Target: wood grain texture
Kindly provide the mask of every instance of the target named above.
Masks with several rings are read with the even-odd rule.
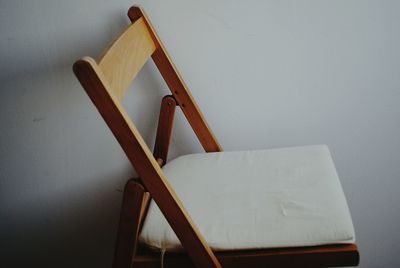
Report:
[[[151,55],[155,50],[155,45],[143,19],[138,19],[137,21],[127,28],[124,32],[104,53],[99,62],[99,66],[103,73],[107,81],[118,100],[122,99],[129,85]]]
[[[167,158],[170,141],[172,133],[174,116],[175,113],[176,103],[175,99],[171,96],[165,96],[162,100],[161,105],[158,124],[156,137],[154,149],[154,156],[157,160],[160,159],[162,160],[161,166],[167,162]]]
[[[251,250],[239,250],[215,253],[218,259],[224,268],[239,268],[262,267],[297,268],[306,267],[304,268],[315,267],[334,267],[357,266],[359,263],[359,253],[356,244],[342,244],[340,245],[333,245],[309,247],[286,248]],[[160,267],[160,254],[141,248],[138,254],[135,258],[134,263],[134,268],[156,268]],[[186,253],[165,253],[163,263],[165,268],[171,267],[178,268],[192,268],[196,267]]]
[[[128,10],[128,15],[132,22],[134,22],[143,18],[156,45],[156,49],[152,55],[153,60],[158,68],[174,97],[181,108],[184,114],[206,152],[217,152],[222,151],[222,149],[211,129],[208,125],[203,115],[191,94],[191,93],[172,61],[165,48],[152,26],[144,11],[140,7],[134,6]]]
[[[96,62],[88,56],[74,63],[74,71],[78,79],[118,141],[146,187],[162,212],[184,247],[198,267],[221,267],[217,259],[196,227],[163,173],[160,167],[147,146],[142,137],[122,107],[118,99],[109,88],[108,84]]]
[[[145,196],[145,188],[139,183],[132,180],[127,182],[124,191],[123,200],[121,210],[117,238],[113,263],[113,268],[130,268],[132,265],[136,250],[138,239],[140,222],[140,218],[142,211],[142,206]]]

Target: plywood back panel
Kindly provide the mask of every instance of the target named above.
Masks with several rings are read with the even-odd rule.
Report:
[[[143,66],[155,50],[156,47],[145,23],[142,17],[127,28],[125,32],[105,51],[98,64],[103,74],[115,96],[120,100],[122,99],[125,94],[126,90],[132,81]]]

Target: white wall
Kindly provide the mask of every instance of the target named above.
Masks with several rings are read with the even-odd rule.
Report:
[[[139,1],[149,14],[156,28],[224,148],[230,150],[271,148],[285,146],[327,143],[331,149],[352,213],[361,254],[361,267],[400,267],[399,241],[400,135],[400,1],[328,1],[217,1],[173,0],[169,1]],[[71,0],[67,1],[35,0],[0,0],[0,70],[1,88],[0,123],[0,258],[5,267],[21,267],[28,264],[32,267],[110,267],[112,257],[123,184],[134,173],[118,145],[73,75],[71,68],[73,61],[84,55],[98,56],[101,51],[128,23],[126,12],[132,1]],[[168,91],[151,63],[144,67],[125,103],[146,139],[152,146],[160,98]],[[182,116],[178,113],[171,156],[202,150]]]

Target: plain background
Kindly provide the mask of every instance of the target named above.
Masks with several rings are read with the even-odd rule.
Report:
[[[331,149],[352,214],[361,255],[361,267],[400,267],[399,247],[400,127],[400,1],[351,1],[346,0],[332,1],[215,1],[175,0],[169,1],[21,0],[0,0],[0,123],[0,259],[3,267],[107,267],[111,265],[123,185],[134,173],[122,151],[72,73],[72,62],[84,55],[98,57],[104,47],[128,25],[127,10],[132,4],[140,4],[144,7],[220,142],[226,150],[262,149],[311,144],[327,144]],[[152,62],[145,65],[124,103],[149,145],[153,146],[160,100],[168,91]],[[178,111],[170,156],[203,151],[182,115]]]

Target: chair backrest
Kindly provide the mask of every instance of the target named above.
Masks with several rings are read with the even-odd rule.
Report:
[[[192,127],[206,152],[213,152],[222,150],[185,84],[180,76],[142,9],[138,7],[133,7],[128,10],[128,15],[132,23],[103,54],[98,62],[89,57],[85,57],[75,63],[73,69],[80,82],[115,136],[146,187],[186,249],[193,248],[187,252],[198,267],[220,267],[218,261],[197,229],[173,190],[159,165],[137,129],[121,105],[121,101],[129,85],[148,59],[152,57],[178,104]]]
[[[146,62],[151,56],[155,50],[156,46],[148,30],[143,18],[139,18],[135,23],[131,24],[113,44],[108,48],[100,59],[98,64],[107,81],[109,84],[110,88],[118,99],[121,100],[128,87],[134,78]]]

